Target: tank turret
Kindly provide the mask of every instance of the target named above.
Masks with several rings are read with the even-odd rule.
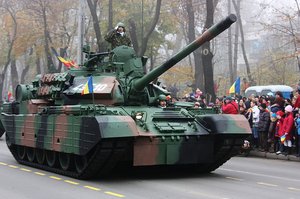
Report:
[[[201,46],[201,45],[215,37],[225,30],[230,27],[230,25],[236,21],[236,16],[232,14],[226,18],[205,31],[205,32],[194,41],[188,45],[180,51],[170,59],[166,61],[161,65],[153,69],[153,70],[146,74],[143,73],[143,65],[145,65],[145,58],[136,58],[134,52],[129,50],[124,49],[131,49],[127,47],[120,47],[114,50],[113,55],[114,53],[116,63],[119,63],[119,67],[123,67],[124,73],[118,75],[118,79],[123,88],[124,100],[124,105],[141,104],[153,104],[159,95],[160,94],[168,94],[162,89],[150,83],[191,53]]]
[[[242,115],[227,115],[217,114],[213,108],[203,108],[193,109],[192,104],[188,105],[184,102],[168,107],[169,92],[158,85],[151,82],[203,44],[215,37],[231,25],[236,19],[235,15],[230,15],[224,20],[205,31],[202,35],[170,59],[147,74],[143,70],[147,59],[138,57],[132,48],[127,46],[120,46],[109,52],[91,52],[89,48],[84,47],[85,61],[81,68],[70,69],[66,72],[37,75],[30,85],[19,84],[16,89],[16,101],[4,103],[1,109],[0,137],[5,130],[7,146],[18,163],[76,178],[86,179],[101,175],[107,175],[114,167],[124,165],[133,167],[148,166],[178,166],[182,168],[188,168],[203,173],[215,170],[238,152],[245,139],[252,133],[247,119]],[[91,89],[83,90],[88,81]]]
[[[60,73],[39,75],[33,80],[32,85],[19,85],[16,90],[17,101],[32,99],[40,99],[40,102],[56,105],[65,105],[88,104],[92,103],[108,105],[152,105],[156,103],[157,97],[161,94],[169,95],[168,91],[156,85],[150,83],[202,45],[204,43],[209,41],[228,28],[229,26],[236,21],[236,15],[229,15],[228,17],[213,26],[207,30],[193,42],[188,45],[174,56],[159,66],[155,68],[147,74],[144,73],[144,68],[147,59],[144,57],[137,57],[133,48],[126,46],[120,46],[114,49],[110,52],[95,53],[90,51],[89,47],[84,47],[83,51],[86,55],[84,65],[81,69],[72,69],[65,73]],[[82,88],[89,76],[93,76],[94,98],[93,103],[91,95],[81,95]]]

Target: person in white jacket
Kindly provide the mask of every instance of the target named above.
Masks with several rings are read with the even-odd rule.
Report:
[[[260,111],[258,107],[257,101],[252,100],[250,104],[252,110],[253,116],[253,124],[252,129],[253,143],[253,147],[256,148],[257,148],[259,143],[258,144],[259,137],[258,133],[258,129],[259,115]]]

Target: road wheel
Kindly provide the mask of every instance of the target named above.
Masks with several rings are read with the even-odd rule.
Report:
[[[36,158],[38,163],[40,164],[44,164],[46,155],[45,154],[45,150],[41,149],[36,149]]]
[[[17,148],[17,154],[18,158],[21,158],[19,159],[24,160],[26,157],[26,148],[23,146],[19,146],[15,147]]]
[[[75,163],[75,167],[77,172],[80,173],[85,169],[88,164],[88,161],[86,156],[82,156],[76,155],[75,157],[74,155]]]
[[[55,151],[46,151],[46,161],[48,166],[51,167],[55,167],[56,165],[57,159],[56,161],[56,156],[57,156]]]
[[[61,153],[63,152],[59,153],[59,163],[62,169],[66,171],[70,168],[71,164],[71,155],[66,153]]]
[[[31,162],[33,162],[35,158],[35,149],[31,148],[32,147],[27,147],[26,149],[27,159]]]

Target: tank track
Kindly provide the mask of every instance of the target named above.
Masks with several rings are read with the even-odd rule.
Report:
[[[17,145],[7,145],[16,160],[18,162],[21,164],[36,168],[66,176],[79,179],[88,179],[96,177],[96,176],[101,177],[108,175],[110,171],[122,161],[125,153],[128,153],[131,148],[132,142],[128,140],[124,140],[120,139],[116,140],[110,139],[112,140],[100,141],[94,148],[86,166],[81,173],[76,172],[74,168],[70,171],[66,171],[60,168],[56,167],[50,167],[46,164],[39,164],[36,162],[31,162],[27,160],[23,160],[18,157],[17,152]],[[215,151],[212,163],[191,165],[192,166],[192,170],[198,173],[208,173],[214,171],[226,162],[232,157],[238,154],[241,146],[240,143],[235,142],[241,138],[218,138],[215,143]],[[229,145],[224,144],[225,139],[231,142]]]
[[[58,167],[60,166],[52,167],[48,166],[47,163],[39,164],[35,161],[31,162],[27,160],[20,159],[17,153],[17,145],[8,145],[8,147],[14,157],[18,163],[28,166],[40,169],[51,172],[70,177],[80,179],[88,179],[92,178],[96,176],[104,176],[108,174],[116,165],[119,161],[123,157],[125,152],[127,151],[130,144],[128,140],[122,140],[111,140],[101,141],[95,146],[86,166],[84,168],[79,174],[73,166],[70,170],[64,170]],[[58,165],[60,164],[55,164]]]
[[[194,170],[199,173],[209,173],[215,170],[221,166],[226,162],[232,157],[237,155],[239,150],[240,150],[241,145],[240,144],[235,142],[239,139],[231,139],[231,142],[233,142],[229,145],[225,145],[224,142],[224,137],[223,139],[219,139],[216,141],[215,148],[216,146],[215,150],[214,159],[212,163],[208,164],[201,164],[194,166]]]

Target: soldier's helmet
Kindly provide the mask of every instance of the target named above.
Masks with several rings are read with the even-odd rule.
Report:
[[[120,21],[117,25],[117,27],[121,27],[125,28],[125,24],[121,22]]]
[[[158,96],[158,100],[161,101],[166,101],[166,96],[162,94]]]

